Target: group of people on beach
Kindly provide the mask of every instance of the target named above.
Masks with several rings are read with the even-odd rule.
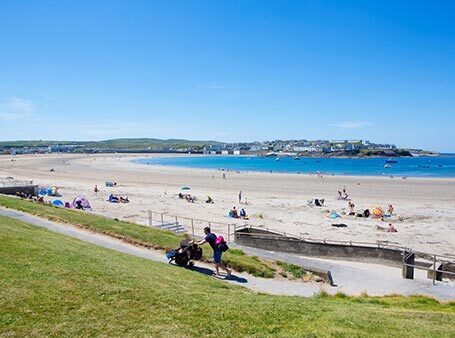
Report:
[[[129,203],[130,201],[128,197],[118,196],[115,195],[111,193],[108,197],[108,201],[112,203]]]
[[[381,219],[382,221],[386,221],[390,219],[390,217],[394,216],[395,210],[393,204],[388,204],[387,211],[388,212],[384,212],[382,208],[376,207],[367,208],[361,211],[356,211],[355,209],[356,205],[351,199],[348,194],[345,185],[342,190],[338,190],[337,200],[343,200],[348,202],[348,210],[343,209],[341,212],[341,216],[335,209],[328,210],[327,217],[334,219],[339,218],[343,215],[345,215],[366,218],[372,218]],[[325,207],[325,198],[315,198],[308,201],[307,205],[310,206]],[[387,228],[387,232],[397,232],[397,229],[389,222],[389,228]]]
[[[183,199],[190,203],[195,203],[196,201],[196,197],[190,194],[185,194],[180,192],[178,195],[180,199]],[[206,203],[210,203],[212,202],[208,202]]]
[[[234,205],[232,209],[231,208],[228,214],[228,217],[235,218],[241,218],[247,220],[249,219],[246,212],[244,208],[243,207],[240,211],[240,213]]]
[[[373,215],[369,208],[363,210],[362,212],[356,212],[355,209],[355,205],[353,201],[349,200],[348,203],[348,211],[347,215],[352,216],[367,218],[373,217],[375,218],[379,218],[383,221],[386,221],[386,219],[391,217],[394,216],[394,212],[395,210],[393,205],[392,204],[388,204],[387,212],[385,213],[383,212],[381,208],[376,207],[372,208],[373,210]],[[392,233],[397,232],[397,230],[393,225],[392,223],[389,223],[389,227],[387,228],[387,232]],[[379,211],[375,214],[376,209]]]
[[[349,196],[346,192],[346,188],[343,188],[343,191],[338,191],[338,195],[337,199],[340,200],[349,200]]]

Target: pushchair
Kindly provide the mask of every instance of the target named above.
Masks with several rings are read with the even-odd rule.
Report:
[[[193,266],[194,264],[193,260],[200,260],[202,257],[202,248],[196,243],[191,243],[187,240],[181,240],[180,247],[167,253],[166,256],[171,264],[173,262],[180,266]]]

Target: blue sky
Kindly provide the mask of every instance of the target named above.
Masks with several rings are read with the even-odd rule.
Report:
[[[211,139],[226,141],[246,141],[276,139],[363,139],[442,151],[455,151],[455,1],[369,1],[365,0],[321,1],[247,1],[62,1],[29,1],[5,0],[0,3],[0,140],[32,139],[91,140],[124,137]]]

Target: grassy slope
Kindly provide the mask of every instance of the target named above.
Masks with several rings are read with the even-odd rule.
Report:
[[[153,148],[172,147],[192,147],[194,146],[199,147],[209,145],[217,144],[220,142],[214,141],[196,141],[180,139],[171,139],[163,140],[165,139],[142,138],[125,138],[121,139],[117,139],[98,141],[50,141],[46,140],[12,141],[0,141],[0,147],[30,147],[60,145],[79,145],[87,147],[96,147],[109,149],[112,148],[141,149],[149,147]]]
[[[170,249],[178,246],[183,237],[175,234],[175,233],[138,225],[133,223],[118,221],[76,210],[72,210],[64,209],[48,205],[34,203],[30,201],[0,195],[0,205],[5,207],[22,211],[55,221],[64,222],[76,225],[98,232],[124,239],[133,243],[155,248],[160,249]],[[223,255],[223,261],[239,272],[246,271],[256,276],[265,277],[273,277],[278,266],[271,262],[245,255],[239,250],[230,250]],[[209,248],[203,251],[207,260],[211,252]]]
[[[416,297],[357,298],[333,297],[300,298],[254,294],[244,289],[228,285],[195,272],[172,266],[153,262],[101,248],[4,217],[0,217],[0,255],[1,259],[0,272],[0,335],[11,336],[91,336],[96,335],[119,336],[250,336],[309,337],[334,335],[342,337],[365,336],[455,336],[455,303],[442,305],[428,298]]]

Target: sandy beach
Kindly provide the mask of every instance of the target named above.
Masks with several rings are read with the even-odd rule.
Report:
[[[166,213],[168,221],[174,220],[173,215],[209,221],[216,232],[227,235],[227,223],[240,225],[251,224],[311,238],[390,244],[409,247],[415,250],[438,254],[455,254],[455,179],[407,178],[332,176],[318,177],[314,175],[238,172],[226,172],[223,180],[223,172],[215,170],[176,168],[135,164],[130,160],[151,156],[142,154],[137,155],[99,154],[94,155],[53,154],[49,155],[0,156],[0,177],[12,176],[16,179],[29,179],[40,185],[57,186],[63,196],[58,199],[69,201],[79,195],[85,195],[91,203],[94,213],[148,225],[148,210],[158,213]],[[389,203],[395,207],[394,217],[385,220],[360,218],[341,214],[348,209],[347,201],[337,200],[337,192],[345,186],[358,212],[373,206],[379,206],[386,210]],[[233,207],[244,208],[250,216],[249,220],[227,218],[228,211]],[[190,193],[198,198],[194,204],[177,197],[182,185],[191,187]],[[106,202],[110,193],[120,196],[127,196],[131,202],[126,204]],[[307,206],[307,201],[315,198],[325,198],[325,207]],[[327,212],[334,209],[343,217],[334,220],[327,217]],[[398,229],[398,233],[388,233],[384,230],[390,221]],[[196,232],[201,232],[205,222],[194,222]],[[104,185],[105,181],[116,181],[119,185],[111,188]],[[239,190],[243,195],[243,200],[247,199],[248,205],[238,203]],[[332,227],[331,223],[345,223],[347,228]],[[190,221],[180,218],[181,222],[190,230]],[[211,205],[204,202],[210,195],[215,202]],[[96,195],[93,188],[96,183],[101,191]]]

